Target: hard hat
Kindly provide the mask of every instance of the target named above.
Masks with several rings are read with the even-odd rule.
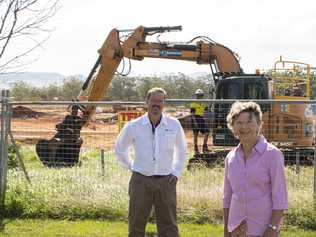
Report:
[[[202,89],[198,89],[195,91],[195,95],[204,95],[204,93]]]

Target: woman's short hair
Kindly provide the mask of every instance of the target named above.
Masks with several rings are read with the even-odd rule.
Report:
[[[235,121],[242,112],[246,112],[254,115],[255,116],[259,126],[260,125],[262,124],[262,112],[260,107],[257,103],[253,102],[242,102],[236,101],[238,102],[233,103],[231,107],[230,111],[227,116],[227,125],[230,130],[234,133],[233,129],[233,125]]]
[[[153,93],[159,92],[163,94],[164,94],[164,99],[166,99],[167,94],[165,90],[162,88],[159,87],[155,87],[151,89],[147,92],[146,99],[146,101],[148,101],[150,97]]]

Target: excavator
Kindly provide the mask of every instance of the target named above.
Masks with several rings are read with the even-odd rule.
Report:
[[[168,42],[161,42],[158,37],[165,32],[181,31],[183,26],[151,27],[140,26],[135,29],[123,30],[115,29],[111,30],[102,46],[98,51],[99,55],[80,91],[76,100],[81,103],[73,103],[69,108],[70,113],[64,118],[62,122],[56,125],[56,134],[50,139],[40,139],[36,145],[36,151],[38,156],[44,165],[50,167],[71,167],[78,163],[81,146],[83,142],[80,136],[80,132],[83,126],[86,125],[95,111],[95,106],[88,105],[83,107],[81,99],[84,94],[87,101],[99,101],[103,99],[111,81],[122,62],[125,67],[125,59],[142,61],[145,58],[151,58],[177,60],[191,61],[199,64],[209,64],[216,87],[216,98],[221,99],[265,99],[269,98],[269,79],[266,75],[256,74],[245,74],[240,66],[238,55],[227,47],[214,41],[208,37],[204,36],[197,36],[187,42],[182,43]],[[226,122],[226,116],[229,105],[215,104],[214,108],[215,116],[215,127],[213,135],[213,141],[214,145],[227,145],[222,143],[226,141],[236,142],[225,126]],[[156,42],[147,42],[146,37],[155,35],[158,35]]]
[[[183,26],[151,27],[140,26],[135,29],[129,30],[123,30],[115,29],[111,30],[102,46],[98,51],[99,55],[95,63],[82,87],[77,99],[80,100],[84,94],[88,101],[99,101],[103,99],[106,91],[121,62],[125,63],[124,59],[141,61],[145,58],[153,58],[179,60],[191,61],[200,64],[209,64],[214,78],[217,78],[230,75],[239,75],[243,74],[237,55],[231,50],[223,45],[219,44],[205,36],[198,36],[189,41],[184,43],[164,42],[147,42],[145,37],[168,32],[181,31]],[[62,122],[56,125],[57,133],[50,139],[40,139],[36,145],[36,152],[43,164],[49,167],[71,167],[78,163],[80,150],[83,141],[80,136],[80,132],[83,126],[89,121],[95,110],[95,106],[83,106],[79,103],[71,106],[69,114],[64,118]]]

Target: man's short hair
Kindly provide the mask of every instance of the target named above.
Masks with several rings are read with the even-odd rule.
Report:
[[[148,101],[151,95],[152,94],[158,92],[162,93],[164,95],[164,99],[166,99],[167,94],[165,90],[163,88],[157,87],[153,87],[155,88],[151,88],[147,93],[146,97],[146,101]]]

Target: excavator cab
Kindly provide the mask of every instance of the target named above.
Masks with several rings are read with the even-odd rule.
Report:
[[[250,74],[245,74],[243,75],[231,76],[218,80],[216,91],[216,99],[268,99],[269,97],[268,82],[269,78],[264,75]],[[230,108],[231,104],[223,103],[214,103],[214,118],[213,141],[213,145],[218,146],[232,146],[238,144],[238,141],[233,135],[227,126],[226,118]],[[262,104],[261,107],[263,112],[266,112],[269,108],[267,104]]]

